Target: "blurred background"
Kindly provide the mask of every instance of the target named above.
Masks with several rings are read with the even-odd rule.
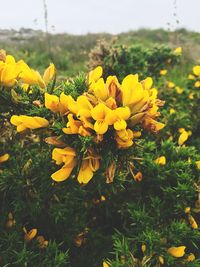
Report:
[[[86,66],[85,62],[89,59],[89,53],[95,46],[98,40],[114,41],[126,45],[137,43],[142,44],[149,47],[155,43],[166,43],[172,46],[184,45],[191,58],[195,60],[200,51],[198,47],[200,27],[199,20],[200,0],[135,0],[100,0],[67,0],[36,0],[32,1],[20,0],[16,1],[8,0],[1,2],[0,35],[0,46],[10,52],[17,54],[17,58],[22,57],[35,68],[44,68],[50,61],[54,61],[58,69],[66,72],[71,75],[78,70],[85,70]]]

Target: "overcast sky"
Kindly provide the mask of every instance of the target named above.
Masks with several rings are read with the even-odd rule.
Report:
[[[153,29],[161,27],[167,29],[168,27],[167,23],[171,23],[171,29],[177,28],[176,19],[173,14],[176,10],[178,20],[180,20],[179,27],[184,27],[188,29],[200,32],[200,0],[176,0],[177,10],[174,7],[174,0],[46,0],[48,7],[49,32],[66,32],[76,34],[80,34],[102,32],[117,33],[140,28],[149,28]],[[10,29],[11,28],[18,29],[22,27],[45,30],[43,0],[0,0],[0,28]]]

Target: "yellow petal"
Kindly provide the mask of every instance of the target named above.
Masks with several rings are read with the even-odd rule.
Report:
[[[197,169],[199,169],[200,171],[200,160],[195,162],[197,167]]]
[[[179,137],[178,142],[179,145],[181,146],[182,145],[187,141],[188,137],[188,132],[187,131],[183,131]]]
[[[187,262],[191,262],[195,260],[196,258],[194,254],[192,253],[190,253],[186,259]]]
[[[47,93],[45,93],[45,106],[46,108],[51,110],[53,112],[58,112],[59,110],[59,99],[56,95],[52,95]]]
[[[108,128],[108,124],[103,120],[100,120],[96,121],[94,125],[94,129],[97,134],[103,134],[107,132]]]
[[[186,246],[180,246],[178,247],[172,247],[168,249],[168,253],[174,257],[179,258],[179,257],[183,257],[185,254],[185,252]]]
[[[9,158],[9,154],[7,153],[1,156],[0,157],[0,163],[7,161]]]
[[[99,99],[102,99],[100,100],[104,101],[108,98],[109,94],[108,90],[104,82],[103,78],[100,78],[93,86],[94,95]]]
[[[103,120],[105,117],[111,110],[102,103],[100,103],[94,107],[91,112],[92,118],[95,120]]]
[[[166,163],[166,157],[164,156],[160,156],[162,157],[157,158],[154,162],[157,164],[161,165],[165,165]]]
[[[95,82],[102,76],[103,70],[101,66],[96,67],[94,70],[93,70],[89,72],[89,83],[90,85],[93,81]]]
[[[76,163],[75,164],[75,160],[72,165],[69,167],[64,167],[66,166],[62,167],[62,168],[51,175],[52,179],[57,182],[61,182],[67,179],[70,175]]]
[[[46,85],[52,80],[56,73],[56,69],[54,64],[52,63],[50,63],[50,65],[45,71],[43,77],[44,82]]]
[[[127,124],[125,120],[119,120],[121,119],[117,120],[114,124],[114,129],[118,131],[123,130],[125,130],[127,126]]]
[[[30,241],[37,235],[37,229],[33,229],[29,231],[30,232],[25,233],[25,238],[24,236],[25,241],[29,242]]]
[[[93,173],[92,169],[91,169],[89,164],[89,160],[83,160],[79,173],[77,178],[79,183],[87,184],[92,178],[93,177]]]
[[[193,68],[193,72],[196,76],[200,76],[200,66],[194,66]]]

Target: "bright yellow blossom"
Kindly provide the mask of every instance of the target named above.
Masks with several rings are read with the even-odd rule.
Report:
[[[185,252],[186,246],[180,246],[178,247],[171,247],[167,250],[169,254],[173,256],[174,257],[179,258],[184,256],[185,254]]]
[[[50,63],[49,67],[46,69],[43,75],[43,78],[45,85],[49,85],[47,84],[53,79],[56,74],[56,69],[54,64],[52,63]]]
[[[197,169],[199,169],[200,171],[200,160],[195,162],[197,167]]]
[[[200,81],[196,81],[194,85],[194,87],[199,88],[200,86]]]
[[[196,221],[192,215],[190,213],[188,216],[189,222],[191,226],[193,229],[197,229],[198,227],[198,225]]]
[[[193,68],[193,72],[196,76],[200,76],[200,66],[194,66]]]
[[[40,128],[47,127],[49,124],[47,120],[43,118],[35,116],[36,117],[22,115],[16,116],[18,115],[13,115],[11,118],[10,122],[14,125],[17,126],[17,132],[21,132],[27,129],[36,129]]]
[[[0,157],[0,163],[2,163],[8,160],[9,158],[9,154],[7,153],[1,156]]]
[[[189,74],[188,77],[189,80],[194,80],[195,78],[195,76],[191,74]]]
[[[100,157],[91,150],[88,150],[87,154],[86,155],[82,160],[82,162],[78,175],[77,179],[79,183],[83,184],[87,184],[92,178],[94,173],[95,172],[99,169],[100,163]]]
[[[65,164],[64,165],[60,170],[59,170],[52,174],[51,176],[54,181],[59,182],[66,180],[70,175],[77,162],[76,157],[76,153],[74,149],[69,147],[67,147],[63,149],[59,148],[55,148],[52,153],[52,159],[55,160],[57,165]]]
[[[182,47],[178,47],[174,50],[174,54],[177,55],[181,55],[182,53]]]
[[[183,89],[181,87],[177,86],[176,85],[175,89],[178,94],[182,94],[183,93]]]
[[[190,134],[190,133],[185,130],[186,129],[181,129],[180,127],[179,132],[181,133],[178,139],[178,143],[180,146],[184,144],[187,140]]]
[[[166,163],[166,157],[164,156],[160,156],[162,157],[158,157],[154,162],[159,165],[165,165]]]
[[[166,75],[168,71],[165,69],[161,70],[160,71],[160,75],[164,76],[165,75]]]
[[[190,253],[186,259],[187,262],[191,262],[195,260],[196,258],[194,254],[192,253]]]
[[[170,115],[175,113],[176,112],[175,109],[171,108],[170,111]]]
[[[173,82],[169,81],[167,83],[167,87],[170,88],[174,88],[175,86],[175,84]]]

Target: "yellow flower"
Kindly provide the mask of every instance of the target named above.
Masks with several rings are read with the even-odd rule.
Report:
[[[190,213],[191,209],[190,207],[186,207],[185,210],[186,215],[187,214]]]
[[[178,94],[182,94],[183,93],[183,89],[178,86],[176,86],[175,89]]]
[[[194,254],[192,253],[190,253],[186,259],[187,262],[191,262],[195,260],[196,259]]]
[[[174,257],[179,258],[184,256],[185,254],[185,252],[186,246],[180,246],[178,247],[171,247],[167,250],[169,254],[173,256]]]
[[[197,167],[197,169],[199,169],[200,171],[200,160],[195,162]]]
[[[164,76],[165,75],[166,75],[168,71],[165,69],[161,70],[160,71],[160,75]]]
[[[194,87],[199,88],[200,86],[200,81],[196,81],[194,85]]]
[[[43,236],[39,236],[38,235],[37,240],[39,244],[39,247],[42,248],[46,248],[48,245],[48,241],[46,240],[45,239]]]
[[[182,53],[182,47],[178,47],[174,50],[174,54],[177,55],[181,55]]]
[[[23,83],[31,85],[39,85],[43,90],[46,86],[40,74],[36,71],[32,69],[22,60],[21,59],[18,63],[18,67],[21,71],[20,72],[19,77],[22,81]]]
[[[135,179],[133,180],[140,182],[142,180],[143,176],[141,172],[140,171],[136,173],[133,178]]]
[[[162,157],[158,157],[154,162],[159,165],[165,165],[166,163],[166,157],[164,156],[160,156]]]
[[[191,92],[188,97],[189,99],[193,100],[194,98],[194,94],[195,93]]]
[[[96,98],[101,100],[104,101],[108,98],[109,94],[109,92],[104,82],[103,78],[100,78],[97,82],[93,83],[93,85],[91,86],[93,90],[93,94],[94,94]]]
[[[9,228],[13,228],[11,227],[15,226],[16,222],[11,212],[9,212],[8,215],[8,221],[6,223],[6,227]]]
[[[94,125],[94,129],[97,134],[103,134],[107,132],[108,128],[108,123],[106,121],[106,117],[111,110],[105,105],[102,103],[100,103],[94,107],[91,112],[91,115],[94,120],[96,120],[95,124]]]
[[[101,66],[96,67],[94,70],[93,70],[89,72],[88,79],[89,88],[91,88],[95,82],[97,82],[100,78],[102,76],[103,70]]]
[[[126,122],[130,116],[131,115],[130,110],[128,107],[119,107],[118,109],[112,110],[107,114],[105,118],[105,122],[109,125],[113,125],[114,129],[118,131],[123,130],[125,130],[127,126],[127,124]]]
[[[193,68],[193,72],[196,76],[200,76],[200,66],[194,66]]]
[[[175,109],[171,108],[170,111],[170,115],[175,113],[176,112]]]
[[[18,115],[13,115],[11,118],[10,122],[14,125],[17,126],[17,132],[21,132],[27,129],[36,129],[40,128],[47,127],[49,124],[47,120],[43,118],[35,116],[35,117],[28,116],[22,115],[16,116]]]
[[[103,263],[103,267],[110,267],[110,266],[105,260]]]
[[[9,55],[7,56],[6,57],[5,62],[1,62],[0,69],[0,84],[4,85],[5,86],[10,87],[14,86],[17,82],[17,79],[20,72],[20,68],[19,70],[17,63],[15,61],[14,57],[13,57]]]
[[[164,263],[164,259],[163,256],[159,256],[158,259],[161,265],[165,264]]]
[[[189,222],[191,226],[193,229],[197,229],[198,227],[198,225],[194,218],[190,213],[188,216]]]
[[[149,117],[148,117],[146,118],[145,118],[142,124],[143,124],[143,127],[151,131],[156,133],[165,127],[165,124],[159,122]]]
[[[26,228],[24,227],[23,229],[25,234],[24,238],[26,242],[30,242],[37,234],[37,229],[31,229],[31,230],[27,232]]]
[[[195,76],[191,74],[189,74],[188,77],[189,80],[194,80],[195,78]]]
[[[184,144],[187,140],[189,136],[188,132],[184,129],[179,129],[179,130],[181,133],[178,139],[178,143],[180,146]]]
[[[122,92],[122,96],[123,106],[132,106],[142,100],[144,96],[144,90],[142,84],[138,82],[138,76],[137,74],[135,75],[130,74],[123,79],[121,87]]]
[[[58,112],[59,110],[59,98],[55,95],[51,95],[47,93],[45,93],[45,106],[46,108],[51,110],[53,112]]]
[[[77,162],[76,157],[76,152],[73,148],[69,147],[67,147],[63,149],[59,148],[55,148],[52,153],[52,159],[56,161],[56,164],[59,165],[64,164],[64,166],[59,170],[52,174],[51,176],[54,181],[59,182],[66,180],[70,175]]]
[[[144,253],[146,250],[146,245],[144,243],[141,247],[142,252]]]
[[[125,130],[116,131],[115,134],[115,139],[117,143],[118,148],[127,148],[133,145],[134,132],[133,131],[129,129],[125,129]]]
[[[169,81],[167,83],[167,87],[170,88],[174,88],[175,86],[175,84],[173,82]]]
[[[45,85],[49,85],[47,84],[53,79],[56,74],[56,69],[54,64],[52,63],[51,62],[49,66],[45,71],[43,77],[43,78]]]
[[[78,176],[77,178],[79,183],[87,184],[92,178],[95,172],[99,169],[100,163],[100,157],[91,150],[88,150],[88,151],[85,157],[83,158],[81,166],[79,171]]]
[[[9,158],[9,154],[7,153],[1,156],[0,157],[0,163],[2,163],[8,160]]]

